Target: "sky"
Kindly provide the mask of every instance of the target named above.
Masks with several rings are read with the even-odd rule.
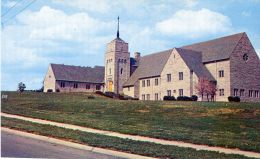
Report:
[[[38,89],[42,87],[44,78],[50,63],[84,66],[104,65],[104,56],[106,45],[116,37],[117,25],[117,16],[120,16],[120,38],[129,43],[129,51],[133,57],[134,52],[140,52],[142,56],[171,48],[208,40],[241,32],[246,32],[256,51],[260,56],[260,0],[218,0],[218,1],[206,0],[97,0],[2,0],[1,7],[1,90],[16,90],[19,82],[25,83],[28,89]]]

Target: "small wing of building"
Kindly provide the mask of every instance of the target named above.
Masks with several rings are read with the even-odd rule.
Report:
[[[75,66],[60,64],[50,64],[46,75],[44,81],[44,92],[88,92],[103,91],[104,85],[104,68],[103,66],[87,67]]]

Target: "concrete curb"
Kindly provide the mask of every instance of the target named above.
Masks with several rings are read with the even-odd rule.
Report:
[[[247,151],[236,149],[226,148],[220,147],[216,147],[205,145],[200,145],[178,141],[174,141],[159,139],[152,138],[148,137],[132,135],[123,134],[115,132],[99,130],[85,127],[68,124],[61,123],[50,121],[45,120],[26,117],[4,113],[1,113],[1,116],[19,119],[36,123],[45,124],[61,127],[69,129],[78,130],[86,132],[95,133],[99,134],[104,135],[122,138],[125,139],[129,139],[139,141],[150,142],[165,145],[171,145],[180,147],[191,148],[198,150],[215,151],[222,153],[229,154],[236,154],[243,155],[249,157],[260,158],[260,153]]]
[[[20,131],[3,127],[1,127],[1,130],[7,132],[20,136],[22,136],[48,142],[52,143],[66,146],[78,149],[85,150],[93,152],[98,153],[109,155],[123,158],[136,159],[155,159],[151,157],[150,157],[133,154],[117,151],[111,150],[95,147],[89,146],[71,142],[58,139],[34,134],[22,131]]]

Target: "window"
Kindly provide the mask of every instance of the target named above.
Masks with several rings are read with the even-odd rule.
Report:
[[[219,77],[224,77],[224,70],[220,70],[219,73]]]
[[[63,88],[65,87],[65,82],[61,82],[60,86]]]
[[[158,78],[156,78],[155,81],[155,86],[159,85],[158,84]]]
[[[253,97],[253,90],[249,90],[249,97]]]
[[[90,89],[90,84],[86,84],[86,89]]]
[[[171,90],[167,90],[167,96],[171,96]]]
[[[130,91],[130,87],[128,87],[128,91]]]
[[[259,91],[255,91],[255,98],[259,98]]]
[[[73,88],[78,88],[78,84],[76,83],[75,82]]]
[[[111,68],[109,68],[109,74],[111,74]]]
[[[150,80],[147,80],[147,87],[151,86],[150,85]]]
[[[100,85],[96,85],[96,90],[100,90],[101,88],[101,86]]]
[[[123,74],[123,68],[121,68],[120,73]]]
[[[219,89],[219,96],[224,96],[224,89]]]
[[[150,94],[147,94],[146,96],[148,101],[149,99],[150,101]]]
[[[244,89],[240,89],[240,96],[244,96]]]
[[[238,89],[234,89],[233,94],[234,96],[238,96]]]
[[[142,87],[145,87],[145,80],[142,80]]]
[[[243,57],[243,59],[245,62],[248,61],[248,54],[244,54]]]
[[[145,94],[142,94],[142,100],[145,100]]]
[[[159,100],[158,95],[158,93],[155,93],[155,100]]]
[[[183,96],[183,89],[179,89],[179,96]]]
[[[171,82],[171,74],[167,74],[167,82]]]
[[[183,72],[179,72],[179,80],[183,80]]]

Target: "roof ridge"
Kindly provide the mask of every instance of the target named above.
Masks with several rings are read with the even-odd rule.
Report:
[[[181,48],[188,46],[200,44],[210,42],[217,40],[223,39],[236,36],[241,35],[241,38],[245,33],[246,32],[242,32],[234,34],[233,34],[226,36],[224,36],[213,39],[200,42],[198,42],[191,44],[181,46]]]

